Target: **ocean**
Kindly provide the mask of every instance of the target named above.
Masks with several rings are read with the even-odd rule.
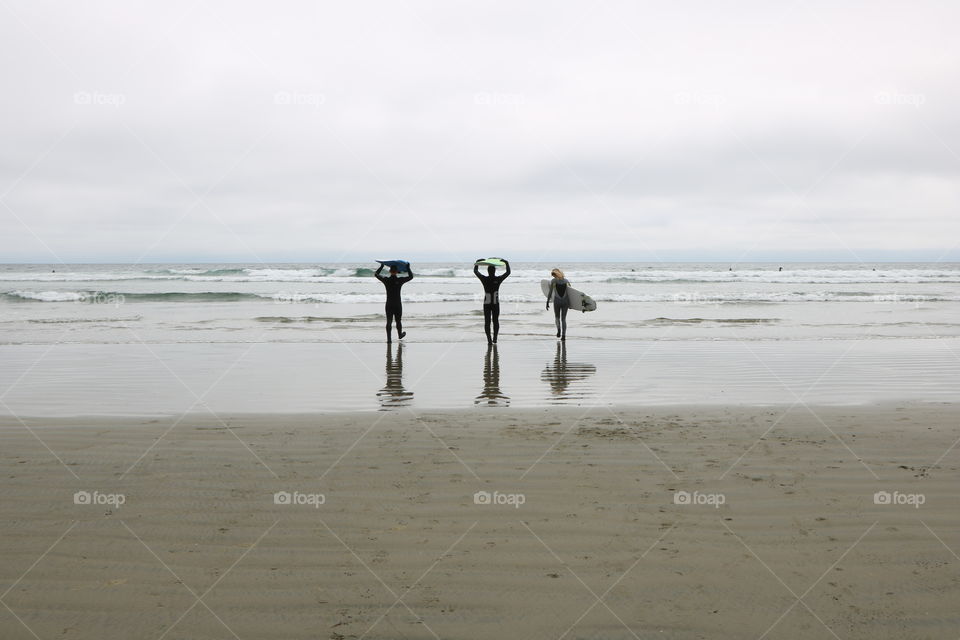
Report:
[[[488,353],[481,319],[482,289],[469,264],[413,264],[415,279],[403,288],[405,345],[384,346],[383,287],[372,277],[376,263],[308,264],[0,265],[0,349],[5,365],[0,375],[1,411],[26,415],[94,413],[165,414],[200,408],[222,411],[334,411],[405,407],[542,406],[551,404],[792,403],[804,391],[803,400],[844,404],[894,397],[927,401],[955,400],[960,358],[960,264],[920,263],[830,264],[580,263],[558,265],[517,262],[501,290],[501,337],[495,353]],[[555,339],[552,312],[545,311],[539,283],[555,265],[562,267],[572,284],[599,302],[596,313],[570,312],[567,344],[561,350]]]

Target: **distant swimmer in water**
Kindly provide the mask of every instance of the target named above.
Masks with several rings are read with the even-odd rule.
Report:
[[[551,297],[554,303],[555,322],[557,329],[557,338],[565,340],[566,331],[567,325],[566,320],[567,312],[570,306],[570,302],[567,293],[567,288],[570,283],[559,268],[556,268],[551,271],[553,278],[550,283],[546,304],[546,310],[550,308]]]
[[[398,269],[392,265],[389,270],[390,275],[386,277],[380,275],[385,265],[381,263],[374,275],[385,286],[386,294],[386,301],[385,306],[387,343],[391,342],[392,322],[396,320],[398,339],[404,338],[406,334],[402,329],[402,304],[400,292],[402,286],[414,278],[413,270],[408,266],[407,276],[403,278],[398,277]]]
[[[489,344],[496,344],[499,331],[499,315],[500,311],[499,298],[499,290],[501,283],[512,273],[509,261],[502,259],[506,271],[500,276],[495,275],[496,267],[492,264],[487,266],[487,276],[482,275],[479,270],[480,264],[484,259],[477,259],[474,268],[474,273],[480,280],[485,292],[483,307],[485,333]],[[494,330],[491,335],[491,323]]]
[[[783,270],[783,268],[781,265],[778,270],[780,272],[784,271]]]

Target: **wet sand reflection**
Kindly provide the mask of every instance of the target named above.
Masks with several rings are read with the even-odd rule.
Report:
[[[403,343],[398,343],[396,357],[393,356],[393,343],[387,343],[385,372],[386,376],[385,386],[376,393],[382,410],[390,410],[407,406],[412,402],[414,393],[405,389],[402,378],[403,366]]]
[[[541,375],[541,379],[549,384],[551,391],[548,402],[555,404],[578,398],[586,398],[593,394],[592,386],[588,385],[578,385],[573,390],[569,389],[571,383],[585,380],[596,373],[596,366],[592,364],[579,362],[568,362],[566,341],[558,341],[554,360],[545,367]]]
[[[488,343],[484,361],[483,377],[484,383],[482,392],[474,400],[474,405],[508,407],[511,399],[500,390],[500,376],[499,355],[496,344]]]

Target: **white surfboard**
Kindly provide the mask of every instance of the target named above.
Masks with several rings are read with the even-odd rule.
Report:
[[[597,303],[588,295],[568,285],[567,288],[567,295],[570,302],[570,308],[584,312],[597,310]],[[541,281],[541,289],[545,297],[550,295],[550,286],[552,281],[548,278]]]

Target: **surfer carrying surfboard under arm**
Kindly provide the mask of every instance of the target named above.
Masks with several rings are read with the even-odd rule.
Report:
[[[483,307],[484,319],[484,327],[487,338],[489,344],[496,344],[499,331],[499,288],[501,284],[511,273],[509,261],[498,258],[491,258],[485,259],[481,258],[475,262],[474,273],[480,280],[485,292]],[[499,276],[495,275],[496,266],[505,266],[505,272]],[[487,276],[482,275],[479,270],[481,265],[487,265]],[[491,323],[493,328],[493,332],[491,337]]]
[[[551,272],[553,278],[550,282],[547,293],[546,310],[550,308],[551,297],[554,303],[554,308],[555,320],[557,328],[557,338],[565,340],[566,331],[567,325],[566,320],[567,312],[570,307],[570,301],[567,292],[569,282],[565,277],[563,272],[558,268],[554,268]]]
[[[400,278],[398,268],[399,260],[389,264],[389,276],[382,276],[381,273],[385,265],[382,261],[374,275],[384,285],[386,292],[386,301],[385,305],[387,342],[391,343],[392,324],[395,319],[399,339],[405,338],[406,333],[402,329],[402,302],[400,292],[402,286],[413,279],[414,275],[408,263],[403,263],[407,274],[406,277]]]

